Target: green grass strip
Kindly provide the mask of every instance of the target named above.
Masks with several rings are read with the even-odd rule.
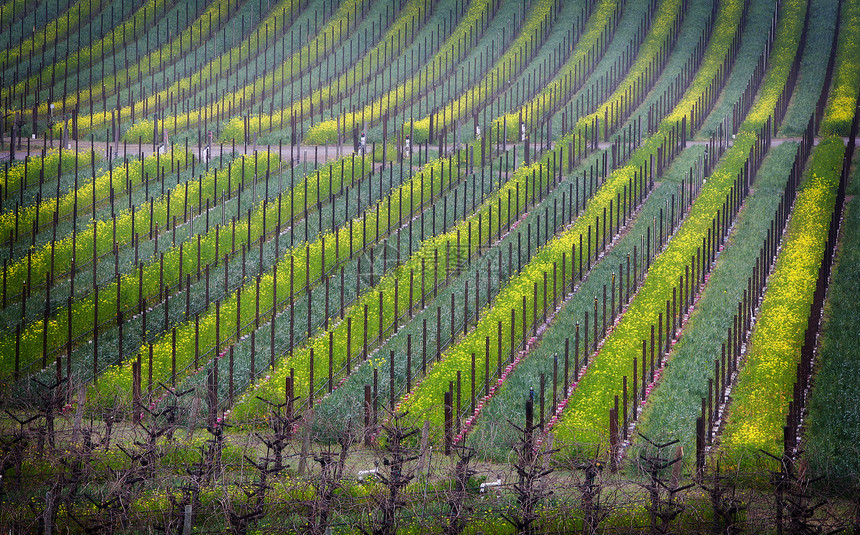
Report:
[[[537,165],[519,168],[504,186],[488,197],[477,210],[444,233],[426,239],[407,261],[382,278],[376,286],[364,292],[345,313],[345,317],[352,317],[352,337],[353,358],[360,353],[364,338],[363,307],[368,307],[368,340],[372,341],[385,334],[379,332],[379,292],[383,294],[382,326],[384,332],[394,321],[396,309],[399,317],[408,311],[410,302],[409,287],[410,274],[421,274],[424,263],[429,260],[428,268],[438,253],[441,272],[437,274],[434,266],[433,282],[444,279],[460,264],[460,259],[469,257],[478,251],[489,246],[492,234],[498,238],[499,229],[504,235],[506,226],[518,218],[516,207],[506,203],[508,195],[517,192],[526,194],[519,200],[526,206],[538,200],[527,192],[532,173],[538,170]],[[283,385],[290,368],[295,368],[297,383],[293,392],[303,400],[307,399],[310,351],[315,351],[314,376],[322,380],[328,378],[329,333],[320,333],[280,365],[270,380],[261,382],[242,397],[236,408],[236,417],[243,419],[263,416],[269,407],[255,396],[283,401]],[[334,334],[334,370],[339,370],[345,366],[347,358],[347,338],[348,322],[344,321],[330,331]],[[538,189],[545,189],[550,177],[547,169],[541,169],[542,183],[536,185]],[[456,249],[457,260],[449,263],[447,259],[448,253],[458,242],[461,246]],[[374,367],[379,367],[387,360],[384,355],[371,358]],[[471,250],[468,246],[468,236],[471,236]],[[361,362],[355,359],[356,366]]]
[[[485,335],[495,340],[498,320],[507,326],[502,330],[509,334],[512,328],[521,339],[526,335],[518,325],[510,325],[510,309],[516,308],[518,318],[522,313],[522,295],[531,294],[534,281],[542,283],[544,271],[552,271],[553,263],[560,266],[562,254],[571,252],[571,246],[578,243],[579,235],[588,234],[588,226],[608,207],[609,201],[616,198],[637,172],[637,167],[649,161],[663,142],[662,135],[655,135],[644,142],[631,158],[632,165],[618,169],[609,176],[579,219],[565,232],[555,238],[539,251],[529,265],[500,292],[492,308],[477,327],[460,343],[449,349],[447,357],[430,371],[427,377],[409,396],[409,401],[404,402],[404,409],[411,410],[416,407],[421,418],[429,413],[428,418],[437,420],[434,429],[440,429],[440,411],[430,411],[430,407],[438,407],[449,380],[457,371],[471,368],[471,353],[483,354]],[[720,20],[723,25],[734,28],[742,13],[743,5],[739,4],[735,10],[725,9]],[[735,32],[730,32],[723,46],[712,48],[719,56],[723,56]],[[526,299],[526,315],[534,315],[532,300]],[[476,370],[476,383],[483,383],[483,369]],[[711,80],[713,74],[706,69],[701,74]],[[660,128],[668,131],[672,126],[665,121]],[[578,127],[585,128],[588,120],[580,120]],[[656,24],[654,32],[667,31]],[[723,64],[719,61],[716,68]]]
[[[442,428],[442,413],[438,408],[442,401],[444,392],[448,390],[448,382],[459,370],[470,374],[471,368],[471,354],[485,356],[485,339],[488,335],[492,341],[497,341],[497,328],[499,321],[503,324],[502,353],[507,354],[511,349],[511,337],[516,345],[529,336],[530,328],[523,329],[524,304],[526,317],[530,324],[537,311],[531,298],[535,283],[542,287],[545,273],[550,273],[561,266],[562,255],[567,255],[569,266],[572,247],[579,248],[581,235],[587,235],[597,216],[602,217],[603,211],[634,178],[638,171],[637,167],[629,166],[617,170],[611,174],[589,202],[575,223],[562,234],[552,239],[534,255],[532,259],[499,293],[492,304],[481,313],[481,320],[475,328],[445,351],[441,361],[429,368],[427,376],[405,397],[400,410],[410,411],[410,418],[415,424],[429,418],[433,434],[438,434]],[[484,385],[484,366],[476,366],[475,385]],[[547,301],[553,300],[551,284],[546,297]],[[516,310],[516,320],[511,324],[511,309]],[[543,303],[542,299],[537,302],[539,309]],[[490,369],[491,373],[496,369],[494,364]],[[498,352],[494,346],[493,353]]]
[[[858,177],[856,170],[853,180],[855,198],[849,201],[842,225],[842,237],[828,292],[829,296],[824,312],[824,323],[818,356],[820,364],[809,399],[808,410],[808,428],[805,447],[805,455],[814,476],[826,476],[827,480],[841,485],[850,486],[860,480],[860,415],[860,392],[855,385],[860,373],[860,354],[857,343],[857,334],[860,330],[860,316],[857,305],[860,301],[860,202],[856,196]]]
[[[726,331],[732,324],[732,318],[746,286],[740,283],[742,276],[752,273],[761,245],[766,236],[791,168],[797,144],[785,143],[772,149],[759,172],[753,189],[738,217],[733,234],[721,253],[708,279],[707,285],[691,315],[683,335],[675,346],[660,381],[651,393],[636,428],[652,440],[664,442],[679,438],[687,451],[695,451],[695,422],[701,411],[701,399],[708,396],[708,379],[713,377],[713,358],[719,355],[719,341],[724,339]]]
[[[542,286],[545,272],[553,272],[554,266],[561,266],[562,255],[569,255],[574,245],[578,247],[581,234],[586,236],[595,220],[635,177],[638,170],[636,166],[632,165],[617,170],[610,175],[576,222],[561,235],[548,242],[519,274],[513,278],[499,294],[479,324],[465,337],[446,351],[442,361],[431,368],[425,379],[408,394],[401,408],[414,412],[417,418],[429,418],[434,431],[441,429],[441,411],[431,409],[438,406],[451,378],[458,371],[471,370],[471,354],[484,355],[486,335],[496,341],[498,322],[503,323],[503,353],[509,353],[511,337],[518,342],[526,339],[529,334],[522,329],[523,295],[531,295],[535,282]],[[659,48],[671,26],[655,24],[653,34],[660,36],[648,39],[645,54],[654,53],[654,47]],[[675,10],[661,11],[661,15],[673,21],[680,3],[666,1],[663,7],[670,6]],[[533,299],[525,299],[525,314],[531,318],[535,313]],[[482,385],[484,381],[484,370],[481,366],[476,368],[476,384]],[[515,309],[518,320],[511,324],[511,309]],[[639,71],[631,70],[627,78],[638,75]],[[582,118],[579,123],[583,125],[588,124],[589,118]],[[645,153],[637,151],[640,156]]]
[[[595,266],[585,282],[579,288],[576,295],[566,302],[542,337],[529,360],[516,368],[507,380],[503,388],[485,408],[486,414],[472,435],[472,439],[480,442],[481,447],[502,455],[507,454],[505,445],[515,438],[513,429],[497,429],[496,423],[515,406],[520,412],[524,392],[539,385],[539,374],[544,372],[549,379],[553,374],[553,353],[563,353],[565,338],[573,338],[575,326],[582,318],[585,310],[590,310],[593,296],[599,294],[601,284],[609,282],[611,275],[626,255],[631,253],[634,247],[645,233],[645,227],[651,226],[660,208],[666,205],[672,195],[677,193],[679,184],[695,158],[701,158],[704,147],[690,147],[683,152],[662,177],[661,184],[654,189],[633,222],[628,223],[628,229],[600,264]],[[666,76],[672,66],[686,63],[693,46],[691,42],[700,39],[702,24],[710,15],[710,7],[704,4],[695,8],[699,13],[693,11],[686,13],[684,26],[674,53],[675,58],[668,61]],[[559,355],[558,375],[563,377],[564,367],[563,356]],[[562,399],[567,385],[561,380]],[[571,354],[569,365],[573,368],[575,358]],[[570,351],[574,354],[575,348],[571,344]],[[550,417],[555,407],[550,406]]]

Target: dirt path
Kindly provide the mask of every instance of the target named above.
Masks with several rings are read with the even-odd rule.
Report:
[[[281,157],[286,160],[292,157],[300,162],[314,162],[323,163],[351,153],[354,149],[351,145],[325,145],[321,146],[301,145],[297,147],[281,146]],[[92,147],[103,154],[107,154],[109,145],[114,148],[113,157],[123,158],[126,153],[136,156],[141,154],[145,157],[157,151],[157,147],[152,144],[133,144],[81,141],[70,143],[71,149],[85,150]],[[21,148],[16,150],[16,159],[20,160],[27,155],[39,154],[45,144],[43,139],[23,140]],[[278,151],[277,145],[247,144],[235,144],[235,151],[241,154],[249,154],[256,150]],[[223,152],[228,154],[234,151],[234,144],[212,144],[210,157],[217,157]],[[10,157],[8,138],[0,139],[0,161],[8,161]],[[772,142],[774,146],[789,142],[801,142],[801,137],[789,137],[787,138],[773,138]],[[194,145],[187,145],[197,158],[202,158],[205,148]],[[700,140],[689,140],[687,145],[705,145],[708,141]],[[598,148],[605,149],[612,145],[608,142],[598,142]],[[60,142],[54,141],[53,148],[60,148]],[[818,144],[819,138],[815,138],[814,144]],[[505,147],[510,148],[516,144],[510,144]]]

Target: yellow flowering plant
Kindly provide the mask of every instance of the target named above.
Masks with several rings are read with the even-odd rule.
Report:
[[[746,364],[741,368],[732,396],[733,400],[722,437],[722,449],[727,452],[732,462],[743,464],[753,462],[755,455],[749,455],[763,449],[778,456],[782,450],[783,427],[791,398],[810,308],[827,237],[845,150],[841,138],[830,137],[822,140],[815,148],[809,164],[808,178],[798,193],[773,272],[770,276],[747,354]]]
[[[261,314],[273,314],[289,304],[290,289],[296,296],[307,289],[306,281],[316,284],[333,267],[338,251],[344,256],[346,251],[359,251],[365,244],[365,236],[360,232],[352,233],[328,230],[309,243],[299,243],[279,257],[273,269],[260,277],[260,303],[267,305]],[[226,333],[237,333],[237,300],[243,300],[240,332],[252,329],[256,298],[256,279],[246,283],[223,300],[219,311],[209,308],[199,317],[199,343],[195,345],[196,327],[193,321],[186,321],[177,328],[177,370],[185,374],[194,372],[191,366],[197,347],[206,358],[199,364],[206,364],[215,348],[217,325]],[[432,202],[430,194],[431,180],[421,180],[422,176],[430,176],[430,169],[434,170],[436,196],[444,183],[449,181],[446,173],[440,172],[445,163],[440,160],[426,165],[423,171],[388,195],[392,206],[391,213],[375,209],[387,201],[382,201],[370,207],[352,221],[355,228],[361,228],[366,220],[368,229],[378,227],[387,229],[396,228],[398,213],[408,214],[410,209],[420,208],[423,198],[425,205]],[[130,392],[127,387],[131,386],[131,362],[107,369],[99,380],[98,390],[105,402],[109,402],[114,392]],[[172,370],[172,339],[165,334],[153,343],[153,375],[167,379]],[[371,171],[371,165],[344,168],[355,173],[355,179],[362,173]],[[277,223],[277,206],[267,220],[270,228]],[[279,296],[278,310],[271,310],[271,304],[275,295]],[[341,168],[338,161],[330,165],[336,171]],[[148,363],[144,363],[144,373],[148,373]],[[146,343],[141,352],[149,350]],[[229,340],[226,335],[221,342]],[[372,239],[377,240],[381,237],[377,235]],[[261,225],[261,218],[255,223]]]
[[[107,170],[101,170],[97,177],[94,171],[93,176],[79,184],[77,189],[55,198],[43,200],[39,203],[20,208],[15,213],[11,212],[0,214],[0,236],[7,236],[16,227],[31,228],[37,220],[41,226],[48,224],[56,217],[61,220],[75,214],[79,217],[93,211],[92,201],[94,197],[97,203],[109,198],[112,190],[116,196],[125,193],[130,194],[132,190],[142,185],[148,175],[155,175],[158,171],[159,163],[172,166],[176,165],[181,169],[187,165],[189,155],[182,155],[174,159],[172,153],[161,162],[161,158],[154,155],[142,160],[134,160]],[[86,151],[77,155],[73,152],[63,155],[64,166],[69,165],[78,157],[89,156],[92,151]],[[49,159],[58,160],[59,156],[55,153]]]
[[[502,321],[508,332],[512,330],[516,343],[528,345],[527,336],[519,325],[510,325],[510,308],[520,310],[523,295],[531,294],[534,282],[543,281],[543,272],[552,267],[553,261],[559,266],[563,254],[569,253],[577,234],[582,234],[594,216],[602,212],[636,174],[637,170],[634,165],[614,171],[605,183],[585,212],[595,211],[591,216],[583,215],[573,227],[545,246],[519,276],[514,279],[501,292],[479,326],[456,345],[449,349],[447,357],[429,373],[427,378],[408,395],[403,406],[407,409],[426,417],[430,408],[440,404],[441,393],[445,390],[454,370],[470,366],[471,353],[483,354],[485,336],[490,335],[495,339],[498,321]],[[655,136],[634,154],[633,161],[643,164],[655,153],[660,141]],[[511,370],[509,365],[497,382],[486,395],[490,397]],[[531,299],[526,299],[526,315],[533,315]],[[483,368],[476,371],[476,383],[483,382]],[[438,419],[442,415],[429,411],[431,420]],[[510,351],[509,342],[504,340],[503,352]],[[547,161],[557,155],[553,152],[544,156]],[[676,17],[678,5],[673,5],[672,17]],[[474,416],[466,421],[467,429]],[[546,254],[551,260],[543,258],[541,254]],[[476,417],[480,407],[475,407]],[[547,296],[548,301],[553,296]]]
[[[100,324],[113,318],[117,309],[117,299],[122,310],[131,310],[139,303],[140,291],[145,298],[157,295],[162,284],[169,286],[178,283],[180,275],[194,273],[199,257],[201,264],[215,264],[221,252],[230,250],[234,242],[231,234],[213,228],[198,241],[193,240],[167,250],[164,255],[164,272],[159,258],[152,260],[142,267],[122,276],[118,284],[114,281],[102,289],[98,297]],[[277,225],[279,211],[277,203],[259,203],[250,218],[250,229],[247,218],[236,222],[236,245],[256,241],[262,234],[272,232]],[[232,163],[230,170],[237,186],[252,179],[260,168],[277,166],[281,161],[276,154],[258,153],[256,157],[246,157]],[[45,325],[44,319],[30,324],[22,332],[20,348],[21,365],[25,367],[41,357],[42,347],[41,342]],[[92,294],[72,304],[72,339],[88,333],[93,324],[96,311],[95,295]],[[211,173],[189,184],[189,198],[195,201],[214,198],[225,193],[227,183],[221,179],[215,192],[215,172]],[[69,330],[67,309],[61,309],[48,318],[48,336],[51,341],[51,348],[62,347],[66,343]],[[166,200],[159,202],[152,212],[157,224],[167,225],[173,215],[182,215],[183,206],[180,200],[184,195],[184,187],[171,192],[174,201],[168,214]],[[112,229],[107,224],[97,227],[98,240],[106,239],[108,249],[113,242]],[[0,340],[0,348],[14,353],[15,336],[8,336]],[[138,222],[141,228],[149,228],[149,210],[141,210]],[[356,173],[349,181],[354,180],[363,171],[361,166],[344,166],[346,173]],[[83,243],[78,253],[91,252],[91,238],[88,246],[85,232],[80,239]],[[281,214],[294,207],[288,198],[281,197]],[[130,239],[130,227],[117,230],[117,239]],[[4,360],[0,370],[9,371],[12,363]],[[303,182],[294,188],[304,191]],[[340,172],[340,165],[329,164]],[[124,218],[121,222],[124,226],[130,222]],[[122,290],[118,295],[117,286]]]

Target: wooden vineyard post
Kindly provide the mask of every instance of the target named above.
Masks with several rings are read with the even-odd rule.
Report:
[[[93,320],[93,370],[94,384],[98,385],[98,339],[99,325],[98,321],[99,295],[99,290],[98,286],[94,286],[94,298],[93,303],[94,307]],[[16,343],[20,341],[20,324],[18,335],[16,338]],[[18,345],[16,345],[16,356],[18,353]]]
[[[638,361],[636,357],[634,357],[633,362],[633,369],[632,392],[632,413],[631,417],[633,421],[637,421],[638,406],[639,402],[638,391]]]
[[[489,336],[485,336],[485,352],[484,379],[484,394],[485,396],[489,394],[489,381],[490,373],[489,369],[490,357],[490,340]]]
[[[364,315],[363,332],[363,353],[362,360],[367,360],[369,355],[368,352],[368,305],[364,303],[363,311]]]
[[[697,480],[701,480],[704,472],[704,466],[705,456],[704,452],[705,446],[705,424],[703,416],[698,416],[696,422],[696,451],[695,464],[696,468],[695,475]]]
[[[449,390],[444,393],[443,397],[444,409],[444,455],[449,456],[451,452],[451,446],[453,441],[452,420],[452,392]]]
[[[617,470],[618,436],[618,417],[617,408],[613,407],[609,409],[609,432],[610,454],[610,468],[613,472]],[[617,407],[617,395],[615,398]]]
[[[539,418],[539,425],[542,432],[544,428],[545,402],[546,378],[544,373],[541,373],[539,379],[539,411],[540,409]]]
[[[533,420],[534,422],[534,403],[533,399],[530,397],[526,400],[525,411],[524,442],[523,447],[524,454],[530,458],[532,454],[532,446],[533,442],[532,439],[534,427]]]
[[[347,318],[347,332],[346,351],[347,355],[346,364],[346,372],[348,376],[351,372],[352,348],[352,318],[351,316]]]
[[[558,391],[558,355],[556,352],[553,356],[553,379],[552,394],[551,407],[553,411],[558,401],[557,395]]]
[[[408,333],[407,338],[407,347],[406,370],[406,391],[407,393],[411,392],[411,382],[412,348],[412,335]]]
[[[471,367],[470,384],[471,388],[470,393],[471,393],[470,400],[470,406],[473,411],[476,406],[476,381],[475,377],[476,367],[476,356],[473,351],[471,354]]]
[[[314,400],[314,348],[311,346],[309,356],[309,373],[308,382],[309,386],[308,397],[308,406],[311,410],[313,408]]]
[[[500,379],[502,374],[503,348],[502,326],[502,322],[500,319],[497,323],[497,365],[496,378]]]
[[[366,447],[370,447],[371,443],[371,418],[372,410],[371,389],[371,385],[365,383],[364,388],[364,443]]]
[[[461,413],[462,391],[462,371],[457,369],[456,390],[456,406],[455,421],[454,423],[456,432],[459,433],[461,429]]]
[[[627,431],[628,423],[628,378],[625,374],[623,377],[622,405],[622,435],[624,440],[627,440],[628,436],[628,429]]]
[[[232,407],[234,395],[234,346],[231,345],[229,352],[228,377],[228,397],[229,403]]]
[[[140,422],[141,409],[140,390],[141,370],[140,355],[138,355],[138,359],[132,363],[132,408],[133,416],[132,420],[135,425]]]
[[[707,421],[708,425],[707,438],[707,443],[711,444],[712,428],[714,422],[715,406],[713,403],[714,399],[714,378],[708,378],[708,404]],[[717,363],[715,374],[717,377],[719,374],[718,365],[718,361],[714,361]]]
[[[394,351],[390,349],[389,360],[389,407],[393,414],[395,404],[395,394],[394,383],[395,379],[394,372]]]
[[[463,330],[463,334],[464,338],[467,335],[469,322],[468,323],[469,313],[469,282],[468,280],[465,281],[464,296],[463,307],[464,313],[463,317],[464,321]],[[452,315],[452,322],[454,315],[454,295],[452,292],[452,305],[451,309]],[[452,331],[453,334],[453,328]]]
[[[372,403],[372,424],[374,431],[376,428],[377,421],[378,399],[379,395],[378,382],[378,368],[374,367],[373,372],[373,380]]]

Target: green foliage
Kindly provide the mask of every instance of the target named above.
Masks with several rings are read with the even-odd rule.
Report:
[[[168,286],[178,283],[180,274],[196,273],[198,254],[202,265],[216,263],[232,246],[233,235],[214,228],[198,242],[193,240],[180,247],[172,247],[164,254],[164,272],[159,259],[152,260],[142,270],[134,270],[100,290],[98,312],[99,324],[112,320],[116,313],[118,299],[120,309],[127,311],[137,306],[141,290],[144,297],[158,295],[162,283]],[[257,240],[261,234],[273,231],[278,223],[279,203],[263,203],[253,212],[249,222],[244,218],[236,223],[236,244]],[[235,187],[251,180],[264,168],[277,167],[280,162],[278,155],[262,152],[255,157],[246,157],[232,163],[230,172]],[[42,356],[42,343],[45,320],[30,323],[22,332],[20,348],[20,365],[25,368]],[[190,206],[195,206],[199,200],[215,199],[224,195],[228,184],[223,178],[216,184],[214,171],[188,184]],[[72,338],[76,338],[89,332],[92,327],[97,307],[95,293],[73,303]],[[175,189],[168,194],[173,200],[168,214],[166,197],[153,203],[152,215],[154,223],[163,226],[183,213],[185,187]],[[63,346],[68,336],[68,310],[62,310],[48,318],[49,349]],[[113,244],[112,223],[99,222],[88,228],[96,230],[97,251],[109,251]],[[280,213],[290,215],[303,209],[304,202],[293,204],[292,199],[303,200],[305,182],[294,187],[299,193],[292,197],[281,197]],[[59,241],[56,250],[55,269],[62,269],[70,262],[72,237]],[[344,166],[345,176],[332,182],[332,186],[339,188],[370,171],[370,166]],[[131,212],[124,212],[117,219],[117,243],[125,243],[131,240]],[[78,260],[92,257],[92,239],[86,240],[86,228],[76,244]],[[50,266],[50,254],[33,256],[32,268],[42,275]],[[320,188],[312,187],[308,191],[311,203],[329,194],[329,181],[320,181]],[[25,282],[27,274],[27,259],[12,265],[9,274]],[[150,211],[145,209],[135,213],[137,229],[149,229]],[[6,336],[0,343],[2,349],[14,354],[15,336]],[[13,359],[0,360],[0,372],[12,372]],[[321,169],[340,170],[339,161]],[[250,302],[245,310],[252,310]],[[180,153],[177,158],[188,156]]]
[[[860,480],[860,457],[856,448],[860,441],[860,391],[851,386],[860,375],[860,361],[857,357],[857,334],[860,330],[860,315],[856,304],[860,301],[860,201],[855,197],[846,205],[846,212],[842,225],[842,238],[830,285],[819,355],[820,365],[809,400],[809,417],[807,431],[806,456],[813,474],[848,486]],[[855,172],[854,184],[859,180]]]
[[[11,264],[7,274],[7,284],[13,288],[21,288],[28,282],[38,284],[45,280],[46,273],[66,272],[70,267],[73,257],[79,264],[93,259],[94,249],[96,255],[101,255],[113,249],[114,243],[128,243],[132,238],[131,211],[123,211],[117,218],[117,231],[114,237],[112,221],[101,220],[93,222],[74,236],[69,236],[33,250],[31,259],[23,258]],[[132,164],[114,174],[136,183],[140,183],[144,174],[148,173],[152,176],[156,175],[158,162],[165,166],[172,160],[174,166],[183,167],[191,155],[181,151],[172,151],[162,157],[152,156],[144,160],[143,164]],[[163,227],[169,222],[165,198],[154,205],[153,217],[159,218],[155,221]],[[136,218],[139,228],[148,228],[150,211],[142,208]],[[100,185],[102,197],[110,184],[103,179],[96,181],[97,191]],[[181,214],[182,202],[175,201],[171,210],[171,214]],[[69,209],[69,203],[74,203],[73,194],[62,199],[64,211]],[[50,217],[54,212],[44,203],[37,209],[48,211]],[[24,211],[25,216],[35,218],[35,206],[31,212]],[[171,194],[178,198],[181,193],[178,188]],[[9,225],[9,219],[5,218],[5,225]]]
[[[0,236],[7,236],[17,228],[29,229],[38,221],[40,228],[50,224],[55,216],[59,220],[76,215],[81,216],[95,210],[91,203],[94,198],[97,203],[110,198],[112,192],[118,195],[124,193],[131,194],[132,190],[143,185],[148,176],[154,176],[158,171],[159,157],[151,156],[143,161],[135,160],[124,166],[120,165],[108,170],[99,169],[93,176],[80,183],[77,190],[70,191],[58,198],[46,199],[40,203],[20,208],[16,213],[8,212],[0,215]],[[67,170],[74,165],[75,159],[79,158],[88,163],[82,156],[89,156],[89,152],[76,153],[63,151],[63,165]],[[162,163],[184,167],[188,164],[186,157],[174,159],[167,157]],[[57,153],[52,153],[46,160],[46,170],[52,165],[56,170],[58,157]]]

